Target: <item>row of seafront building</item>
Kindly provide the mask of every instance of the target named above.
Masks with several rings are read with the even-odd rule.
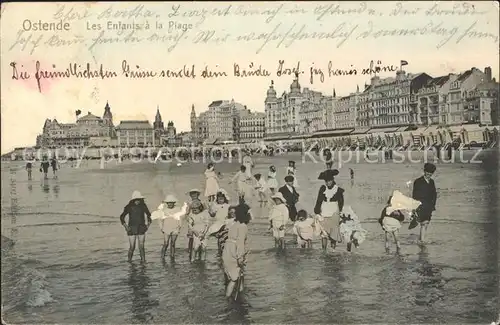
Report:
[[[197,116],[193,106],[191,112],[191,133],[194,144],[210,144],[227,141],[232,141],[241,143],[263,141],[267,142],[282,141],[291,142],[313,138],[336,143],[354,142],[363,143],[374,143],[376,139],[382,139],[383,143],[394,143],[418,146],[437,143],[448,143],[452,141],[486,143],[497,137],[499,84],[492,77],[491,67],[485,67],[484,72],[476,68],[472,68],[462,73],[433,77],[425,73],[410,74],[402,70],[397,71],[394,77],[373,76],[361,92],[358,86],[356,91],[346,96],[337,96],[334,89],[331,95],[326,95],[308,88],[301,88],[297,75],[291,84],[289,93],[285,91],[278,97],[272,81],[267,91],[264,103],[265,113],[251,112],[242,104],[231,101],[218,100],[211,103],[206,110]]]
[[[303,140],[311,138],[340,143],[350,142],[369,143],[379,139],[413,145],[451,141],[459,139],[463,142],[489,142],[492,137],[490,133],[498,132],[498,105],[499,85],[492,77],[491,68],[487,67],[482,71],[474,67],[462,73],[433,77],[425,73],[411,74],[401,70],[393,77],[381,78],[375,75],[361,92],[358,86],[356,91],[346,96],[336,96],[335,89],[330,96],[307,88],[301,88],[298,76],[291,82],[290,91],[278,96],[272,81],[266,94],[264,112],[252,112],[243,104],[230,100],[217,100],[210,103],[207,110],[197,115],[193,104],[191,108],[191,132],[177,133],[173,121],[169,121],[165,127],[158,107],[153,124],[146,120],[121,121],[115,128],[110,106],[107,102],[102,118],[91,113],[81,116],[78,110],[75,123],[61,123],[54,119],[45,121],[42,132],[37,138],[37,147],[103,147],[107,146],[118,147],[184,146],[230,142],[243,143]]]

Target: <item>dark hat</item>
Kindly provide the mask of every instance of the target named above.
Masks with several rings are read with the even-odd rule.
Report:
[[[255,178],[263,176],[259,173],[256,173],[254,176]]]
[[[336,169],[332,170],[327,170],[323,172],[323,177],[321,178],[325,181],[330,181],[335,179],[333,178],[339,174],[339,171]]]
[[[294,177],[290,175],[289,175],[284,178],[285,182],[292,182],[294,181]]]
[[[291,164],[295,164],[295,161],[290,160],[288,163]]]
[[[424,166],[424,172],[433,173],[436,171],[436,166],[434,164],[430,163],[425,163]]]

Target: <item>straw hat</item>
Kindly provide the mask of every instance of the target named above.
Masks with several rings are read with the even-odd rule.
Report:
[[[143,197],[142,195],[139,191],[135,190],[132,194],[132,196],[131,200],[140,199],[144,199],[144,195]]]
[[[273,199],[280,199],[283,203],[286,202],[285,198],[284,198],[282,193],[280,192],[278,192],[270,197]]]
[[[176,197],[174,195],[170,194],[168,194],[164,200],[163,201],[163,202],[170,203],[176,203],[178,201]]]
[[[188,194],[191,193],[195,192],[200,193],[202,192],[198,189],[196,188],[194,188],[190,190],[189,189]]]

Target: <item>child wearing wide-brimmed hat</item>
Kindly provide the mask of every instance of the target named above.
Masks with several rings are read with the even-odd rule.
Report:
[[[182,225],[183,219],[187,211],[187,202],[181,207],[177,206],[178,199],[173,195],[169,194],[163,201],[158,210],[162,214],[159,220],[159,225],[162,232],[164,236],[164,242],[161,253],[162,260],[164,258],[169,246],[170,246],[170,257],[174,259],[175,253],[175,244]]]
[[[192,241],[192,245],[189,253],[191,262],[196,258],[205,260],[206,255],[206,237],[209,227],[209,215],[203,204],[198,200],[196,200],[191,203],[190,213],[188,217],[188,228],[191,234]]]
[[[131,262],[137,238],[139,242],[139,249],[141,261],[145,262],[145,247],[144,249],[145,234],[149,227],[152,221],[150,212],[144,201],[144,196],[137,190],[132,193],[131,199],[125,207],[120,217],[121,224],[125,229],[129,238],[129,243],[130,245],[128,255],[128,261]],[[128,214],[128,225],[125,223],[125,218]]]
[[[279,192],[271,196],[271,198],[275,204],[272,208],[269,215],[270,227],[272,231],[275,242],[275,246],[283,249],[285,248],[285,243],[284,239],[285,235],[285,228],[287,223],[289,219],[289,214],[287,206],[285,204],[285,199],[282,193]]]

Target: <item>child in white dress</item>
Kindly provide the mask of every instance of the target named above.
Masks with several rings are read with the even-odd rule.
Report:
[[[366,237],[367,231],[362,228],[359,218],[354,212],[350,206],[344,206],[341,216],[339,231],[341,240],[347,243],[347,250],[349,253],[352,249],[352,243],[357,249],[362,243]]]
[[[260,207],[266,206],[268,201],[266,193],[267,189],[267,185],[265,181],[260,173],[258,173],[254,175],[254,176],[256,183],[255,189],[256,189],[259,196]]]
[[[304,210],[300,210],[298,213],[298,220],[294,223],[294,227],[293,229],[294,233],[297,237],[297,242],[300,247],[305,248],[312,248],[312,241],[314,233],[314,228],[316,223],[314,219]]]
[[[170,257],[174,259],[175,253],[175,247],[176,241],[182,225],[183,219],[187,211],[187,205],[185,202],[182,207],[176,206],[177,200],[174,195],[167,195],[162,204],[158,208],[157,212],[161,212],[161,216],[158,220],[160,229],[164,236],[164,243],[162,247],[161,254],[161,258],[164,259],[169,246],[170,246]]]
[[[283,249],[285,248],[285,243],[284,239],[285,233],[285,228],[287,223],[289,219],[289,214],[287,206],[285,204],[286,201],[282,193],[278,192],[271,197],[275,204],[272,208],[269,215],[270,227],[272,231],[275,242],[275,246]]]
[[[278,184],[276,177],[277,173],[276,171],[276,167],[273,165],[269,167],[268,177],[267,181],[267,185],[271,192],[271,195],[274,195],[277,188],[279,187]]]
[[[201,260],[206,258],[206,235],[208,231],[209,227],[209,215],[207,210],[205,210],[203,204],[199,201],[192,201],[190,208],[190,213],[188,217],[188,228],[192,235],[193,243],[192,248],[189,253],[190,260],[193,261],[197,258]],[[194,251],[194,257],[192,253],[193,253]]]
[[[206,178],[205,195],[208,199],[209,203],[210,202],[214,201],[216,194],[219,189],[218,178],[217,174],[215,170],[215,167],[213,163],[208,163],[207,168],[204,173]]]
[[[240,166],[240,171],[237,172],[231,180],[230,183],[237,181],[236,182],[239,199],[245,198],[246,195],[249,194],[249,186],[248,184],[251,179],[246,172],[246,167],[243,165]]]

